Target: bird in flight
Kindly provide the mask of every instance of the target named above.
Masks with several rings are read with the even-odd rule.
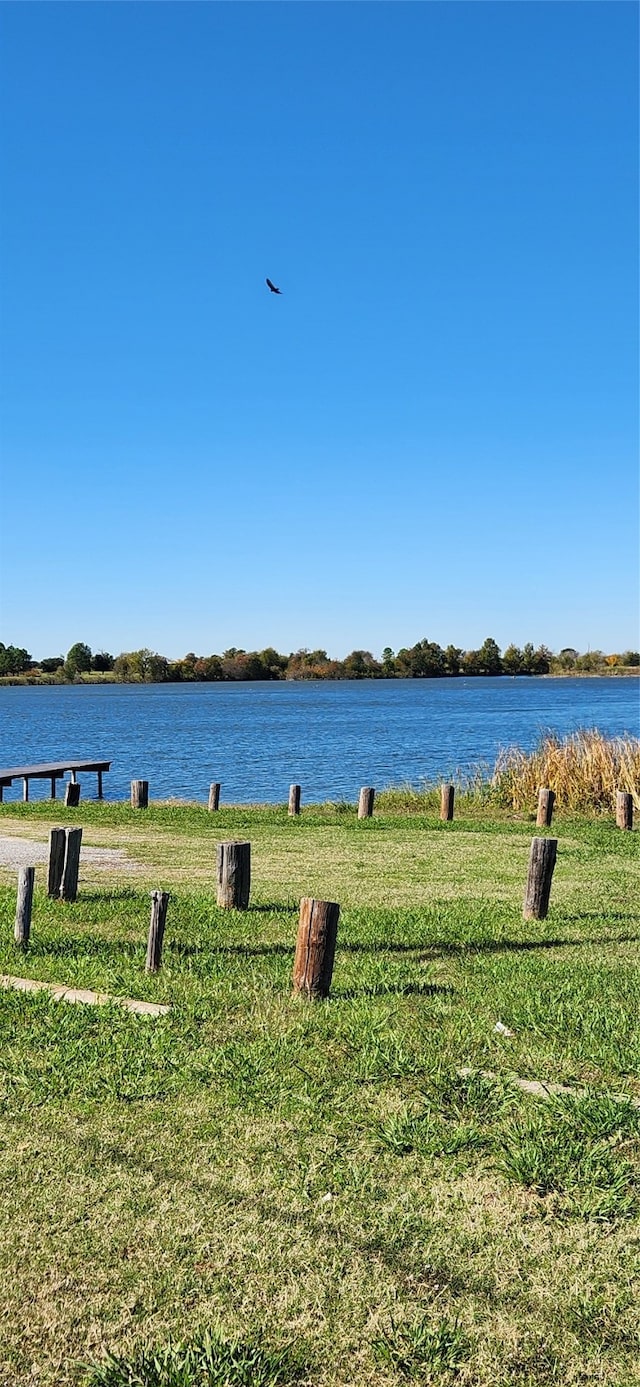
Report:
[[[273,284],[271,280],[267,276],[266,283],[270,291],[275,294],[281,294],[281,290]]]

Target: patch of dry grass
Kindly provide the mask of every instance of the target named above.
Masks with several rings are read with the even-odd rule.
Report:
[[[491,782],[495,798],[519,812],[535,808],[539,788],[543,786],[554,790],[558,809],[577,811],[613,811],[617,790],[633,794],[635,808],[640,809],[640,739],[629,737],[610,738],[595,730],[581,730],[562,740],[551,734],[543,738],[535,749],[528,753],[517,747],[506,748],[499,754]]]

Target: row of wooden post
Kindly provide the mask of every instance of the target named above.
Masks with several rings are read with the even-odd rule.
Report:
[[[306,897],[301,900],[293,972],[293,991],[312,998],[329,996],[334,963],[340,907],[337,903]],[[247,841],[219,842],[217,849],[217,903],[220,908],[246,910],[249,904],[251,877],[251,844]],[[51,829],[48,874],[48,895],[74,901],[77,891],[78,869],[82,829]],[[557,851],[557,838],[533,838],[531,848],[523,911],[525,919],[545,919],[548,912],[551,886]],[[147,944],[146,971],[154,974],[160,970],[169,894],[156,889],[151,895],[151,917]],[[29,942],[35,870],[32,865],[19,871],[15,929],[15,939],[18,946],[26,950]]]

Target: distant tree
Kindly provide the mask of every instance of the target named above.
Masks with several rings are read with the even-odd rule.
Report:
[[[461,657],[463,653],[462,649],[449,644],[444,651],[445,659],[445,668],[447,673],[451,675],[458,675],[460,672],[460,665]]]
[[[286,670],[288,662],[287,657],[279,653],[272,647],[268,647],[259,652],[258,657],[263,667],[264,673],[264,677],[270,679],[282,679]]]
[[[29,653],[26,649],[16,647],[12,645],[6,646],[0,642],[0,675],[8,675],[21,673],[28,669],[31,664],[31,657]]]
[[[461,672],[466,675],[479,675],[483,673],[482,665],[479,650],[464,650],[461,656]]]
[[[72,646],[68,652],[65,660],[64,669],[65,674],[68,678],[73,679],[78,674],[91,671],[92,655],[91,649],[85,642],[77,642]]]
[[[387,646],[382,652],[382,668],[383,672],[386,677],[393,677],[396,672],[395,656],[391,647]]]
[[[502,665],[504,673],[510,675],[520,675],[523,671],[523,655],[522,650],[512,643],[506,649],[502,657]]]
[[[114,675],[123,682],[165,682],[169,677],[169,662],[166,658],[146,648],[137,651],[124,652],[117,656],[114,662]]]
[[[640,666],[640,652],[629,650],[622,653],[621,657],[621,661],[624,666],[633,667]]]
[[[209,682],[220,681],[224,678],[221,658],[215,654],[208,657],[200,657],[196,662],[194,669],[196,679]]]
[[[63,667],[65,662],[63,655],[52,657],[47,657],[39,662],[39,667],[43,673],[52,673]]]
[[[579,672],[592,673],[601,668],[604,663],[604,656],[603,652],[599,650],[589,651],[579,655],[575,663],[575,667]]]
[[[446,673],[446,662],[445,653],[437,643],[429,641],[425,638],[409,649],[403,648],[399,651],[396,660],[396,666],[399,673],[406,677],[423,678],[438,677]]]
[[[342,662],[346,678],[352,679],[369,678],[374,677],[381,672],[381,667],[369,651],[353,650]]]
[[[478,653],[478,662],[480,667],[480,671],[483,675],[492,676],[498,675],[502,673],[502,664],[500,650],[494,639],[489,637],[484,642]]]
[[[112,670],[114,665],[114,657],[106,651],[101,651],[96,653],[92,656],[91,665],[91,669],[97,672],[108,672]]]

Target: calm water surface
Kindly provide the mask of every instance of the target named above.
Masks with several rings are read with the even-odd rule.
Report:
[[[206,799],[211,780],[221,781],[223,803],[285,801],[290,782],[301,783],[304,802],[356,798],[361,785],[420,784],[493,762],[499,747],[515,743],[527,749],[549,728],[562,735],[582,727],[597,727],[607,734],[639,733],[639,680],[633,678],[500,678],[493,679],[411,680],[322,683],[277,683],[4,687],[0,689],[0,767],[62,759],[112,759],[112,769],[103,779],[106,799],[127,799],[131,778],[149,779],[151,798]],[[96,795],[96,776],[82,776],[84,798]],[[32,782],[31,798],[48,797],[48,782]],[[21,782],[4,792],[7,800],[21,797]]]

